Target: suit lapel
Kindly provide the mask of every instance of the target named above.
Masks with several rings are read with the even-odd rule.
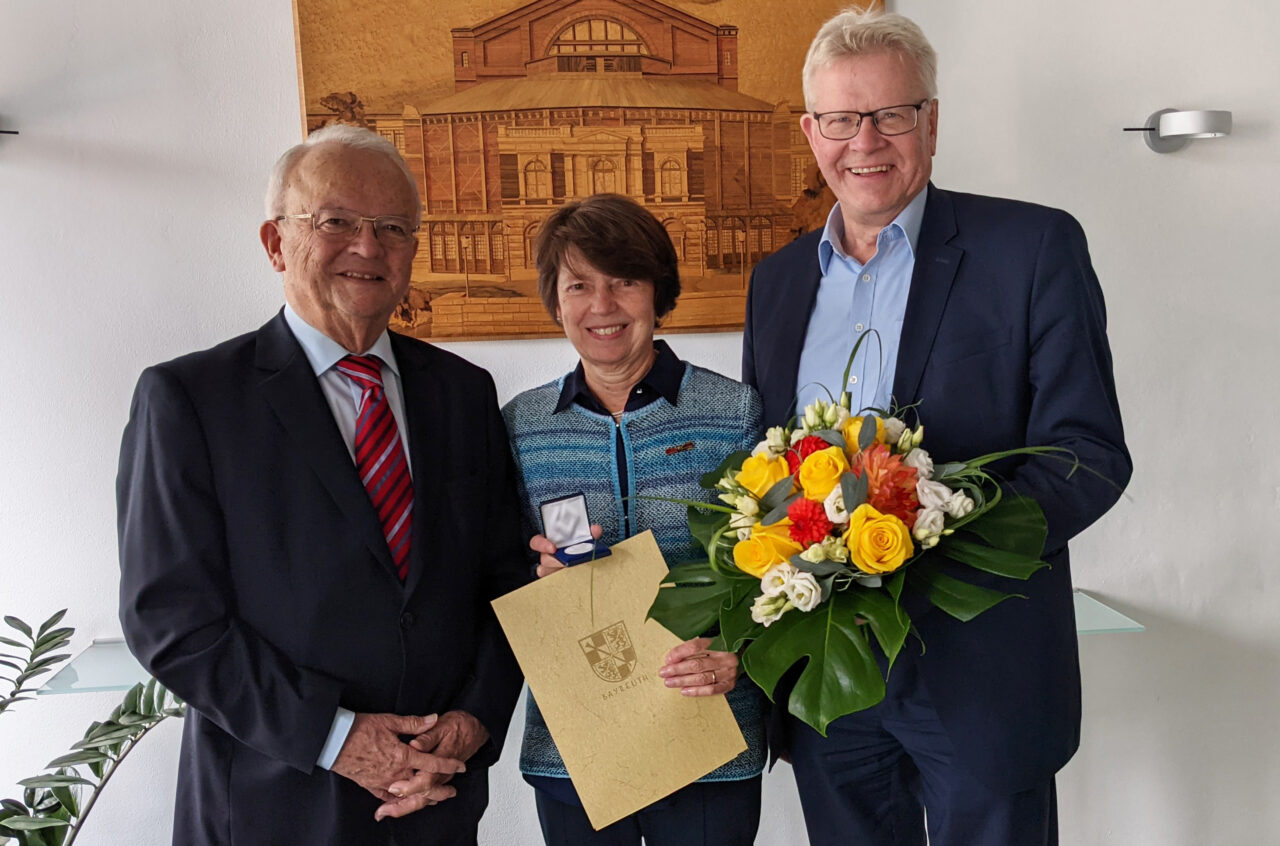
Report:
[[[964,251],[947,243],[958,233],[952,200],[948,194],[930,184],[918,244],[906,310],[902,327],[892,395],[900,407],[917,402],[920,383]]]
[[[289,437],[294,441],[316,475],[361,539],[392,579],[399,583],[381,526],[336,425],[332,423],[332,413],[307,358],[280,314],[258,332],[255,363],[263,376],[260,386],[267,401]]]
[[[776,341],[772,348],[775,352],[775,365],[780,378],[778,382],[779,392],[775,401],[778,407],[788,409],[782,416],[772,415],[780,422],[794,412],[799,365],[807,332],[807,328],[821,280],[821,272],[817,245],[822,233],[820,229],[810,243],[801,250],[803,260],[797,269],[795,281],[779,289],[782,295],[776,303]]]

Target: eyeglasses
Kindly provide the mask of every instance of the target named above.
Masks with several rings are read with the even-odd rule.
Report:
[[[313,231],[325,239],[335,241],[351,241],[357,236],[366,221],[372,224],[375,236],[385,247],[402,247],[411,243],[419,226],[408,218],[390,215],[367,217],[346,209],[321,209],[313,213],[282,215],[275,220],[309,220]]]
[[[884,136],[895,136],[910,132],[918,125],[918,111],[930,101],[927,99],[917,104],[909,104],[886,107],[871,112],[837,111],[813,114],[813,118],[817,121],[819,131],[823,137],[829,140],[848,140],[854,138],[860,130],[863,118],[871,118],[878,132]]]

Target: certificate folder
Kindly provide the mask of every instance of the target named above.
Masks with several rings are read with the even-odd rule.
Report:
[[[725,696],[689,697],[666,685],[658,673],[667,652],[681,641],[655,621],[644,619],[668,568],[650,531],[611,546],[612,556],[567,568],[493,601],[493,605],[593,826],[598,830],[650,804],[720,767],[747,748]]]

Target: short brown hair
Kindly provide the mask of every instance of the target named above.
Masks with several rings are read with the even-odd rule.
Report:
[[[616,194],[598,194],[564,205],[549,216],[540,228],[533,247],[538,271],[538,294],[553,320],[559,307],[557,284],[559,272],[571,247],[576,247],[590,264],[601,271],[617,278],[650,281],[654,287],[654,313],[659,320],[672,310],[680,293],[677,254],[666,229],[650,212],[630,198]]]

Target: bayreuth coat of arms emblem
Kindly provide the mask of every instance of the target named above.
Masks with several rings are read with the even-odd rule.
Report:
[[[612,683],[623,681],[629,677],[637,662],[636,653],[624,623],[620,621],[579,640],[579,644],[596,675],[604,681]]]

